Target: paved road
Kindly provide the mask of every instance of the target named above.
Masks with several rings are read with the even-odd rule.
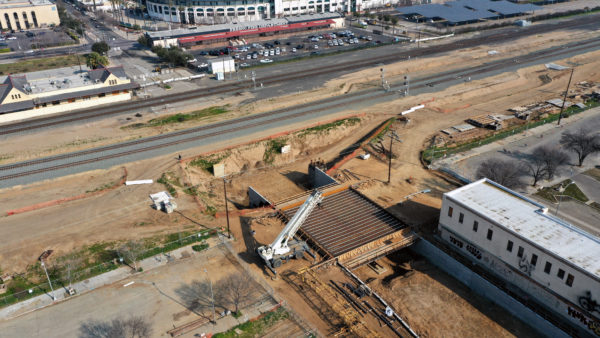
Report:
[[[310,113],[298,116],[299,113],[306,112],[309,108],[297,108],[284,112],[279,116],[286,116],[285,119],[275,119],[273,114],[247,121],[233,120],[232,128],[223,128],[219,127],[194,133],[200,138],[185,143],[170,145],[157,149],[153,149],[124,156],[114,157],[98,162],[86,163],[77,166],[29,175],[0,181],[0,187],[7,187],[19,184],[25,184],[41,180],[59,177],[95,169],[103,169],[130,162],[179,152],[183,149],[220,143],[227,140],[263,134],[268,130],[275,131],[286,130],[289,125],[304,123],[310,120],[321,119],[346,111],[350,108],[356,110],[399,98],[398,92],[404,88],[403,84],[392,84],[391,89],[386,96],[381,96],[382,90],[354,93],[341,97],[338,102],[347,101],[348,105],[341,105],[331,108],[324,104],[320,104],[310,107]],[[458,73],[446,77],[442,75],[438,76],[438,80],[434,86],[419,85],[419,79],[414,80],[415,85],[411,90],[411,94],[431,93],[463,82],[467,74],[474,80],[496,75],[503,72],[514,71],[520,68],[553,61],[556,56],[551,55],[556,50],[551,50],[540,54],[546,57],[525,63],[526,57],[521,57],[519,62],[515,62],[509,57],[507,67],[499,69],[492,68],[490,63],[478,67],[463,69]],[[4,176],[34,169],[41,169],[63,164],[109,155],[128,150],[159,144],[154,142],[142,145],[126,143],[127,147],[123,149],[104,151],[100,154],[72,157],[29,168],[11,168],[10,165],[0,167],[0,176]],[[589,50],[596,50],[600,47],[596,45],[590,45]],[[569,53],[559,56],[562,58],[570,56]],[[257,125],[258,122],[265,122],[261,125]],[[225,132],[217,135],[216,132]]]

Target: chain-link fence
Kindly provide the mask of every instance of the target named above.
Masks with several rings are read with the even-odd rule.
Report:
[[[65,277],[59,278],[51,278],[50,283],[46,282],[33,285],[27,282],[23,275],[16,275],[14,278],[20,282],[7,283],[13,284],[8,289],[7,294],[0,297],[0,308],[26,300],[39,295],[63,288],[66,288],[69,284],[79,282],[117,269],[122,266],[118,249],[111,249],[112,259],[83,269],[72,272],[71,280]],[[196,243],[205,244],[206,239],[218,233],[216,230],[203,230],[184,237],[183,233],[177,233],[178,239],[148,248],[138,253],[136,261],[140,261],[154,256],[160,262],[160,255],[166,255],[167,262],[170,259],[169,252],[188,245]],[[127,259],[123,258],[123,263],[132,263]],[[207,249],[206,245],[197,248],[200,249]],[[20,291],[15,291],[19,289],[25,289]]]

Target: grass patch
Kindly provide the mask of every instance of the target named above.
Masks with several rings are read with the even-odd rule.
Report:
[[[229,156],[230,152],[226,152],[221,154],[214,154],[202,157],[197,158],[188,163],[192,166],[197,167],[210,173],[214,175],[213,166],[217,164]]]
[[[569,184],[573,181],[565,180],[551,187],[548,187],[541,189],[534,194],[538,196],[554,203],[557,203],[560,198],[560,195],[567,196],[571,197],[571,198],[584,203],[589,200],[587,197],[579,188],[575,183]],[[568,185],[566,189],[562,192],[557,191],[559,190],[557,188]]]
[[[0,64],[0,75],[30,72],[63,67],[75,66],[79,64],[78,61],[77,55],[66,55],[64,56],[60,56],[26,60],[16,62],[7,64]],[[83,63],[85,58],[80,57]]]
[[[104,190],[107,189],[112,188],[115,184],[114,182],[110,182],[103,185],[92,190],[87,190],[86,193],[91,193]]]
[[[203,243],[205,244],[194,245],[192,246],[192,250],[198,252],[202,251],[208,248],[209,246],[209,244]]]
[[[181,185],[178,178],[174,178],[172,177],[172,173],[163,173],[159,179],[157,181],[158,183],[163,184],[171,196],[176,197],[177,197],[178,194],[176,189],[174,185],[181,186]]]
[[[7,53],[11,51],[11,49],[9,48],[1,48],[0,51],[0,53]]]
[[[324,133],[337,128],[341,126],[353,126],[360,123],[361,119],[356,117],[353,117],[345,119],[339,120],[330,123],[324,124],[309,128],[303,130],[298,133],[300,137],[311,134]]]
[[[597,180],[600,181],[600,169],[596,168],[592,168],[592,169],[585,171],[584,174]],[[0,160],[2,160],[2,157],[0,157]]]
[[[287,139],[285,138],[278,138],[267,141],[265,145],[265,151],[263,155],[263,161],[268,164],[269,164],[273,163],[276,154],[280,154],[281,152],[281,148],[286,145]]]
[[[146,123],[138,123],[123,127],[122,128],[136,129],[148,127],[154,127],[180,123],[206,118],[208,117],[220,115],[228,112],[227,106],[215,106],[195,111],[188,113],[179,113],[172,115],[165,116],[150,120]]]
[[[279,308],[266,314],[253,321],[249,321],[238,325],[224,332],[213,335],[214,338],[232,338],[236,337],[251,338],[260,336],[270,327],[279,321],[290,317],[289,313],[284,308]],[[236,330],[241,331],[241,334],[236,333]]]

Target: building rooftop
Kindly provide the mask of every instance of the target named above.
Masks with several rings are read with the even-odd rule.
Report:
[[[48,0],[0,0],[0,8],[4,9],[9,8],[23,7],[36,6],[49,5],[54,4]]]
[[[149,37],[156,40],[161,39],[177,38],[191,36],[221,32],[229,32],[260,28],[265,27],[269,27],[309,21],[330,19],[342,17],[339,13],[316,13],[314,14],[300,15],[281,18],[275,18],[271,19],[245,22],[221,24],[204,26],[199,26],[191,28],[160,31],[147,33]]]
[[[482,216],[492,220],[512,233],[557,256],[596,277],[600,279],[600,239],[550,214],[547,207],[485,178],[444,194],[448,199],[464,205]]]

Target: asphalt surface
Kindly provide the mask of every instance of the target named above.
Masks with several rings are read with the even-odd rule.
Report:
[[[60,159],[41,164],[14,168],[15,164],[0,166],[0,177],[24,172],[41,171],[16,178],[0,180],[0,187],[8,187],[82,172],[97,169],[103,169],[122,164],[163,155],[172,154],[190,148],[220,143],[231,139],[242,138],[269,130],[276,131],[285,130],[287,126],[329,116],[340,112],[347,111],[348,107],[357,110],[390,100],[398,99],[402,95],[404,88],[403,84],[396,85],[392,84],[390,91],[384,94],[383,90],[358,92],[336,98],[335,107],[330,108],[328,103],[318,103],[313,106],[287,110],[282,113],[267,113],[265,116],[244,121],[240,119],[234,120],[225,128],[218,124],[206,126],[204,130],[185,137],[192,138],[184,143],[166,144],[162,141],[153,141],[142,144],[123,143],[123,147],[85,155],[80,152],[72,153],[66,158],[58,155]],[[522,57],[518,60],[509,59],[502,61],[508,66],[498,69],[487,64],[473,68],[465,69],[446,78],[440,75],[434,85],[426,79],[429,86],[414,78],[411,94],[431,93],[464,82],[469,75],[472,81],[505,72],[515,71],[520,68],[553,61],[555,57],[549,51],[541,53],[543,57],[527,63],[527,57]],[[81,163],[74,166],[47,171],[42,171],[48,168],[74,163]],[[569,49],[563,49],[560,58],[572,56]],[[182,136],[172,138],[169,142],[183,142]],[[139,150],[145,147],[149,150],[127,154],[131,150]],[[595,44],[588,46],[589,50],[596,50],[600,47]],[[107,157],[100,161],[88,162],[98,157]],[[159,148],[148,148],[154,146]]]

